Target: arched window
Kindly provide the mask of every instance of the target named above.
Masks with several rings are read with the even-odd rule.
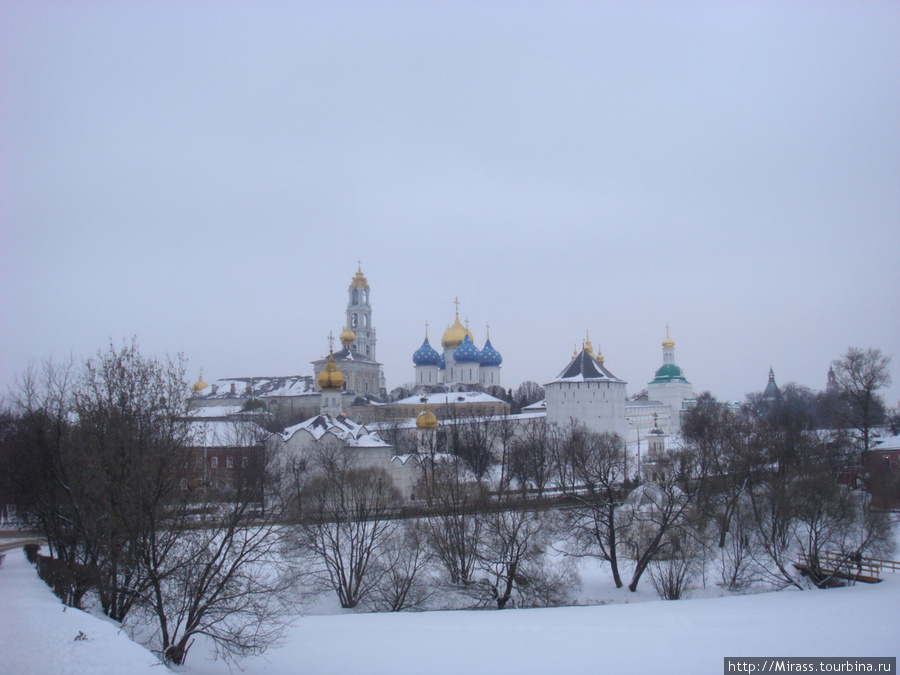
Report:
[[[359,304],[359,293],[357,289],[353,289],[351,296],[352,301],[351,299],[353,305],[355,305]]]

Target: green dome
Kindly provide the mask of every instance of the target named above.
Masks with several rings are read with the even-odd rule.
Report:
[[[662,365],[656,372],[655,377],[651,384],[659,384],[673,382],[677,382],[688,383],[680,367],[672,363]]]

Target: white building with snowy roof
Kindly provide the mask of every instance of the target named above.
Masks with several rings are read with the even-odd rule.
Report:
[[[572,421],[581,422],[591,431],[616,433],[625,439],[627,431],[626,413],[626,382],[613,375],[605,366],[602,354],[594,355],[590,341],[586,340],[583,349],[577,353],[555,379],[544,385],[547,421],[564,427]]]
[[[378,433],[342,415],[320,414],[299,424],[287,428],[281,433],[273,434],[269,441],[272,450],[282,454],[284,458],[307,458],[314,461],[317,448],[321,446],[330,446],[348,454],[358,468],[382,468],[389,474],[394,485],[406,500],[411,497],[420,476],[419,464],[408,457],[395,457],[392,445],[384,441]]]

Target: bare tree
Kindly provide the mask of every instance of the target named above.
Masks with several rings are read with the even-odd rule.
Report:
[[[83,485],[89,492],[84,495],[84,508],[90,512],[87,527],[90,533],[85,539],[84,554],[99,571],[98,593],[105,613],[117,620],[124,619],[149,582],[147,571],[141,564],[141,544],[174,502],[183,501],[182,483],[192,472],[191,458],[187,449],[188,426],[185,420],[187,390],[184,380],[184,360],[180,357],[162,361],[142,356],[136,340],[119,348],[111,344],[106,352],[86,361],[74,398],[74,411],[78,421],[74,440],[82,457],[92,465],[94,480],[85,477]]]
[[[562,441],[560,428],[542,418],[526,426],[522,434],[512,442],[510,469],[511,476],[518,480],[523,488],[533,485],[539,497],[543,495],[544,490],[557,472],[557,467]]]
[[[493,416],[473,412],[466,414],[458,415],[454,413],[449,431],[451,435],[451,447],[453,452],[464,461],[478,480],[483,479],[494,464],[493,450],[499,431],[499,424]]]
[[[641,577],[653,559],[673,547],[673,533],[683,527],[693,505],[697,491],[702,483],[697,473],[698,465],[694,456],[688,452],[682,452],[657,463],[650,473],[646,484],[640,486],[630,493],[619,510],[622,524],[627,530],[625,545],[636,565],[628,588],[632,591],[636,590]]]
[[[832,363],[839,394],[846,404],[843,416],[845,421],[861,434],[863,451],[867,452],[870,448],[871,429],[883,420],[885,412],[884,403],[877,391],[888,386],[892,383],[889,367],[892,357],[883,355],[879,349],[862,350],[851,346],[842,357]]]
[[[59,371],[47,366],[44,386],[35,380],[21,388],[21,408],[29,435],[22,437],[40,459],[36,501],[28,508],[38,522],[43,522],[55,557],[93,571],[90,580],[106,613],[128,623],[136,613],[157,627],[148,639],[169,663],[182,664],[197,634],[209,635],[224,655],[235,656],[262,651],[281,630],[274,607],[278,597],[270,568],[262,564],[267,542],[274,541],[274,511],[270,522],[259,521],[259,491],[241,480],[227,505],[197,480],[203,472],[189,446],[185,416],[187,391],[182,359],[157,360],[143,356],[134,341],[119,348],[113,346],[86,363],[75,379],[73,369]],[[55,412],[48,417],[52,399]]]
[[[205,505],[198,510],[197,502],[186,501],[173,505],[158,527],[151,528],[141,548],[142,563],[148,574],[148,588],[143,592],[139,610],[156,624],[153,641],[168,663],[183,664],[196,637],[203,634],[212,640],[220,656],[230,659],[261,653],[281,639],[284,626],[284,618],[293,603],[291,578],[279,571],[282,510],[270,504],[265,513],[259,510],[258,495],[251,485],[238,485],[229,502]]]
[[[709,477],[702,492],[698,494],[698,508],[715,521],[718,534],[718,548],[724,548],[731,523],[755,466],[747,447],[749,433],[746,417],[722,404],[707,392],[697,397],[697,405],[687,414],[682,429],[683,438],[693,454],[699,458],[701,473]]]
[[[434,463],[432,470],[432,482],[424,486],[432,514],[421,522],[426,535],[428,543],[436,558],[444,568],[451,585],[461,587],[471,584],[481,542],[483,522],[476,516],[487,499],[486,489],[456,457]]]
[[[795,512],[798,524],[797,533],[799,548],[806,565],[805,570],[817,586],[826,587],[834,584],[834,576],[842,565],[871,552],[882,553],[889,551],[892,539],[889,521],[885,513],[868,508],[869,501],[866,495],[837,484],[834,474],[826,464],[819,462],[804,465],[795,478],[791,495],[795,504]],[[823,560],[827,554],[830,559],[826,564]]]
[[[379,583],[385,571],[376,564],[378,555],[396,535],[401,523],[393,518],[402,498],[386,472],[379,468],[362,468],[348,451],[339,445],[324,442],[316,451],[309,481],[299,494],[299,520],[294,529],[294,540],[296,548],[317,563],[313,573],[320,584],[336,591],[342,607],[355,608]]]
[[[572,534],[566,547],[567,554],[574,556],[595,556],[608,562],[617,588],[623,587],[618,564],[618,550],[625,525],[617,513],[624,497],[622,484],[625,476],[625,444],[619,436],[607,433],[601,434],[592,433],[581,427],[572,427],[565,442],[564,460],[572,477],[572,483],[564,483],[566,495],[575,503],[573,507],[564,511],[568,529]]]
[[[552,563],[548,555],[556,530],[547,512],[535,510],[522,499],[508,498],[495,502],[480,516],[484,524],[484,535],[478,558],[480,568],[487,576],[483,584],[498,609],[505,609],[515,593],[519,596],[521,606],[543,606],[563,604],[578,579],[567,561]]]
[[[513,397],[513,403],[516,409],[516,412],[520,412],[522,408],[526,407],[543,399],[545,395],[543,387],[537,383],[532,381],[525,381],[519,385]]]
[[[81,461],[73,441],[73,391],[78,372],[72,359],[64,363],[46,361],[39,365],[32,364],[17,381],[9,396],[10,414],[0,456],[1,466],[9,492],[9,501],[15,506],[20,518],[47,538],[51,555],[65,565],[72,566],[84,564],[85,558],[83,552],[89,517],[84,511],[85,462]],[[67,604],[78,607],[89,586],[74,583],[60,595]]]
[[[435,585],[430,577],[432,555],[426,541],[427,534],[417,521],[407,520],[378,554],[377,561],[379,583],[372,589],[367,603],[377,611],[397,611],[422,609],[435,592]]]

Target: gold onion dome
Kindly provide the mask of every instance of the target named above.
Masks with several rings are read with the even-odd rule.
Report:
[[[446,330],[442,337],[441,343],[444,349],[454,349],[460,345],[467,335],[472,336],[469,332],[461,323],[457,314],[454,322],[452,326]]]
[[[435,429],[437,425],[437,418],[433,413],[429,411],[426,404],[423,410],[416,418],[416,425],[417,429]]]
[[[344,382],[344,377],[340,370],[335,363],[331,350],[325,367],[320,373],[317,380],[320,389],[324,391],[336,391],[342,389]]]
[[[673,340],[669,337],[669,328],[667,324],[667,335],[665,340],[663,341],[662,346],[665,348],[674,348],[675,344]]]
[[[209,386],[203,379],[202,373],[202,369],[201,367],[199,378],[197,382],[192,385],[191,389],[193,393],[198,393],[200,392]]]
[[[345,326],[345,329],[340,333],[339,338],[342,344],[346,344],[351,343],[351,344],[355,341],[356,335],[350,328],[349,326]]]

